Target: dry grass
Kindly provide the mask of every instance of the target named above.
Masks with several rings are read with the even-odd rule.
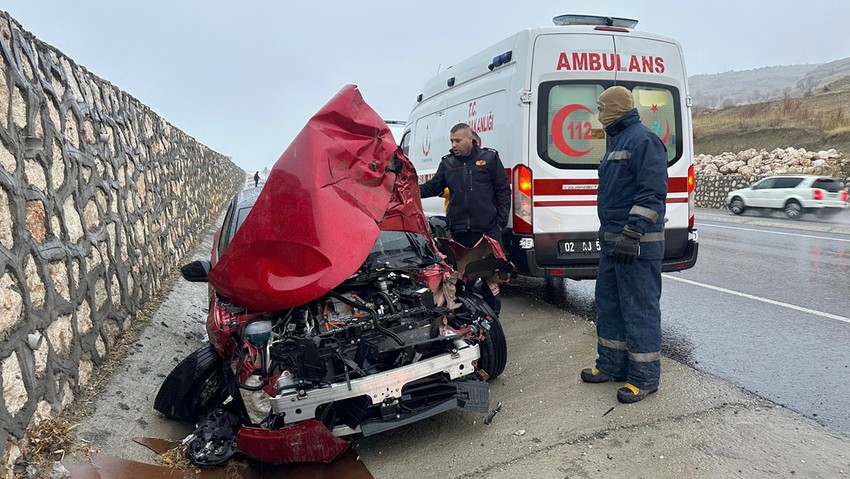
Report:
[[[180,445],[161,454],[157,457],[158,461],[165,466],[174,469],[178,469],[186,473],[191,473],[196,475],[200,473],[201,469],[190,462],[190,461],[186,455],[186,446]]]
[[[61,462],[68,454],[88,454],[92,451],[87,444],[76,442],[73,430],[79,424],[71,425],[66,419],[46,419],[39,422],[37,426],[29,429],[21,443],[21,458],[28,464],[35,466],[37,471],[47,471],[51,470],[54,462]],[[29,472],[16,470],[15,478],[30,478]]]
[[[717,154],[727,151],[736,152],[747,148],[766,149],[794,147],[816,150],[833,148],[850,154],[850,76],[839,79],[815,91],[810,95],[800,98],[786,97],[780,100],[725,108],[717,110],[695,110],[693,116],[695,147],[696,153]]]
[[[850,131],[850,92],[843,94],[825,94],[831,97],[842,97],[833,102],[828,102],[805,98],[793,98],[789,97],[776,101],[732,107],[721,110],[697,112],[694,116],[694,128],[705,131],[731,129],[742,131],[765,128],[798,127],[828,133],[836,131]]]
[[[835,136],[842,135],[850,133],[850,126],[842,126],[844,127],[839,127],[829,132],[830,137],[831,136]]]

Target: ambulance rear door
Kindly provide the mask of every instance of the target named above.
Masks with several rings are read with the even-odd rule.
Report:
[[[597,202],[598,168],[606,149],[605,133],[597,117],[597,99],[604,89],[614,84],[617,69],[615,43],[612,35],[587,28],[587,33],[541,33],[534,41],[531,88],[535,96],[530,124],[528,157],[533,176],[532,228],[537,266],[547,268],[564,268],[570,277],[594,277],[599,257]],[[584,270],[576,276],[569,273],[571,269]]]

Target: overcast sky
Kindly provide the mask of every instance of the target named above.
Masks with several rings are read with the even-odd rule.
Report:
[[[345,84],[358,84],[366,101],[385,119],[406,119],[424,82],[437,72],[522,29],[551,25],[551,17],[568,12],[638,18],[638,29],[675,37],[683,46],[689,75],[795,64],[818,64],[850,56],[850,0],[771,1],[695,0],[566,0],[365,1],[347,0],[301,1],[144,0],[140,1],[52,0],[0,0],[0,10],[6,10],[26,29],[99,76],[125,90],[175,126],[251,171],[271,167],[309,118]]]

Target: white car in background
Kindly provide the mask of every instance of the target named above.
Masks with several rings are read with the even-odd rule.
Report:
[[[797,219],[806,213],[815,212],[823,216],[830,216],[848,208],[848,193],[838,179],[826,176],[810,175],[782,175],[764,178],[747,188],[732,191],[727,195],[726,204],[731,212],[738,215],[749,209],[753,209],[768,213],[774,210],[781,210],[788,218]]]

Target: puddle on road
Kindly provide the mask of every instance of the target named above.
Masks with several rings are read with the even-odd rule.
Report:
[[[186,471],[170,466],[149,464],[128,460],[105,454],[92,454],[88,462],[71,462],[64,464],[74,479],[274,479],[282,478],[293,479],[329,479],[342,477],[356,479],[374,479],[354,449],[350,448],[332,463],[300,463],[281,465],[271,465],[248,461],[232,460],[222,467]],[[178,446],[179,442],[153,438],[134,438],[134,441],[160,454],[164,454]]]

